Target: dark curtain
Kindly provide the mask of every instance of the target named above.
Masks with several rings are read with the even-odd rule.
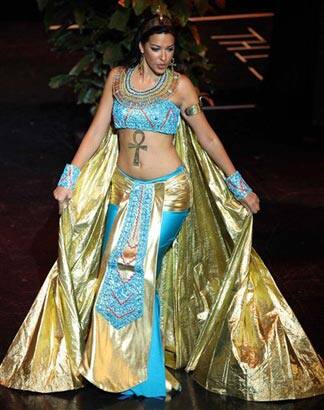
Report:
[[[268,123],[272,128],[272,134],[273,138],[287,139],[302,138],[310,131],[320,110],[321,101],[323,94],[323,26],[323,2],[319,0],[312,0],[300,2],[283,0],[276,1],[272,41],[268,69],[261,88],[258,100],[258,106],[263,109]]]

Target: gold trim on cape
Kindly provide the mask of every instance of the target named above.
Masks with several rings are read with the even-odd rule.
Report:
[[[181,118],[175,140],[177,152],[189,172],[193,188],[193,206],[171,248],[165,256],[157,284],[161,300],[161,325],[163,329],[167,366],[174,368],[186,368],[197,382],[207,389],[216,393],[234,396],[247,400],[264,401],[295,399],[324,394],[324,369],[323,364],[261,259],[252,247],[252,214],[236,201],[226,187],[223,174],[200,146],[191,128]],[[8,387],[41,392],[63,391],[82,387],[82,377],[79,371],[86,337],[89,329],[98,276],[103,229],[109,198],[108,192],[118,153],[117,137],[110,128],[96,153],[83,168],[72,199],[60,218],[59,255],[11,345],[0,367],[0,383]],[[133,378],[141,380],[142,370]]]

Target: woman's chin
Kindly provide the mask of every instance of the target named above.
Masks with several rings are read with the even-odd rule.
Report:
[[[156,75],[163,75],[167,69],[169,67],[166,65],[161,66],[157,65],[152,65],[154,66],[150,66],[151,71]]]

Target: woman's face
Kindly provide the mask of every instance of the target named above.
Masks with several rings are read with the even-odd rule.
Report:
[[[143,54],[144,51],[144,57],[148,65],[155,74],[160,75],[166,70],[169,65],[174,54],[175,44],[175,40],[174,36],[170,33],[162,33],[160,34],[154,34],[150,36],[148,40],[144,45],[141,42],[139,45],[140,50]]]

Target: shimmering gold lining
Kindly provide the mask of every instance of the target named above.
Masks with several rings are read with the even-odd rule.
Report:
[[[0,384],[13,388],[46,393],[77,389],[83,386],[83,379],[78,369],[82,356],[90,319],[93,301],[96,293],[96,287],[105,217],[108,204],[108,192],[112,174],[106,170],[114,169],[118,154],[117,136],[109,131],[97,152],[83,168],[77,183],[72,199],[60,218],[59,231],[59,251],[58,260],[54,263],[24,321],[20,327],[0,367]]]
[[[167,364],[174,368],[186,368],[197,382],[210,391],[235,396],[246,400],[263,401],[295,399],[324,394],[324,370],[322,362],[261,259],[252,247],[252,216],[229,192],[224,181],[224,175],[201,148],[193,132],[181,118],[175,140],[177,151],[190,175],[193,191],[193,204],[177,238],[165,256],[157,285],[161,301],[161,315]],[[60,218],[59,258],[52,268],[0,366],[0,383],[5,386],[42,392],[51,392],[81,388],[83,379],[79,372],[86,337],[89,332],[97,289],[103,229],[109,200],[109,191],[118,153],[117,137],[110,128],[99,149],[82,170],[72,200]],[[122,359],[121,374],[113,387],[124,386],[145,378],[145,368],[140,366],[138,370],[127,371]],[[116,337],[110,353],[115,352],[114,347],[121,346],[114,361],[124,354],[125,344]],[[99,379],[92,382],[99,384],[108,376],[100,374]],[[99,373],[110,369],[95,368]],[[93,322],[92,326],[100,325],[99,320]],[[117,373],[116,362],[112,370]]]

